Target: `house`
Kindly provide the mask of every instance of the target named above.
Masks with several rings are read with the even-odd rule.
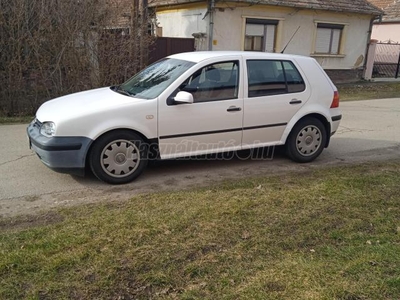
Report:
[[[384,15],[379,21],[375,22],[373,27],[372,34],[372,38],[380,42],[391,43],[400,43],[400,0],[369,0],[369,2],[380,8],[384,11]]]
[[[317,59],[335,82],[359,79],[362,75],[373,20],[384,13],[366,0],[339,1],[331,0],[226,0],[149,0],[149,7],[155,9],[158,25],[157,34],[168,37],[195,37],[197,50],[237,50],[281,52],[311,56]]]

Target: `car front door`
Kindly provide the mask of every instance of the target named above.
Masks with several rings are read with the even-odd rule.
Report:
[[[245,82],[243,134],[243,148],[261,147],[278,144],[288,123],[295,114],[308,100],[310,96],[310,91],[308,86],[293,62],[288,60],[278,60],[252,59],[246,60],[246,78]]]
[[[162,159],[197,155],[237,150],[241,148],[242,138],[243,108],[243,89],[239,83],[242,77],[241,57],[225,57],[224,59],[201,64],[186,78],[182,80],[171,95],[162,95],[159,100],[158,125],[160,155]],[[190,93],[193,97],[193,103],[180,103],[173,100],[179,91]]]

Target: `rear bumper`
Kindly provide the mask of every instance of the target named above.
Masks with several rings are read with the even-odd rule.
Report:
[[[85,172],[86,156],[88,150],[92,142],[91,139],[84,137],[53,137],[49,138],[40,134],[40,127],[37,123],[33,122],[28,126],[27,131],[30,148],[35,152],[43,163],[48,167],[57,172],[79,175],[83,176]]]
[[[342,119],[342,115],[340,114],[341,115],[336,115],[331,117],[332,122],[331,135],[331,136],[335,134],[338,129],[341,119]]]

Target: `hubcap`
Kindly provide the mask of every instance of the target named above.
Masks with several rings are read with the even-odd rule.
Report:
[[[320,130],[316,126],[312,125],[308,125],[301,130],[297,136],[296,141],[296,146],[297,150],[301,155],[306,156],[310,156],[314,154],[321,146],[322,140],[322,138]]]
[[[116,163],[121,164],[123,164],[126,160],[126,158],[125,154],[121,153],[118,153],[115,157],[115,159]]]
[[[132,142],[127,140],[117,140],[110,143],[103,148],[100,159],[100,163],[104,171],[109,175],[113,177],[119,178],[128,176],[134,172],[137,168],[139,164],[140,160],[139,150],[137,146]]]

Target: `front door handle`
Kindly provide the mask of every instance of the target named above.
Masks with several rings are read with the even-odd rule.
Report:
[[[301,100],[297,99],[293,99],[288,103],[293,104],[300,104],[303,102]]]
[[[227,110],[228,112],[232,112],[241,111],[241,108],[239,107],[234,106],[230,106]]]

